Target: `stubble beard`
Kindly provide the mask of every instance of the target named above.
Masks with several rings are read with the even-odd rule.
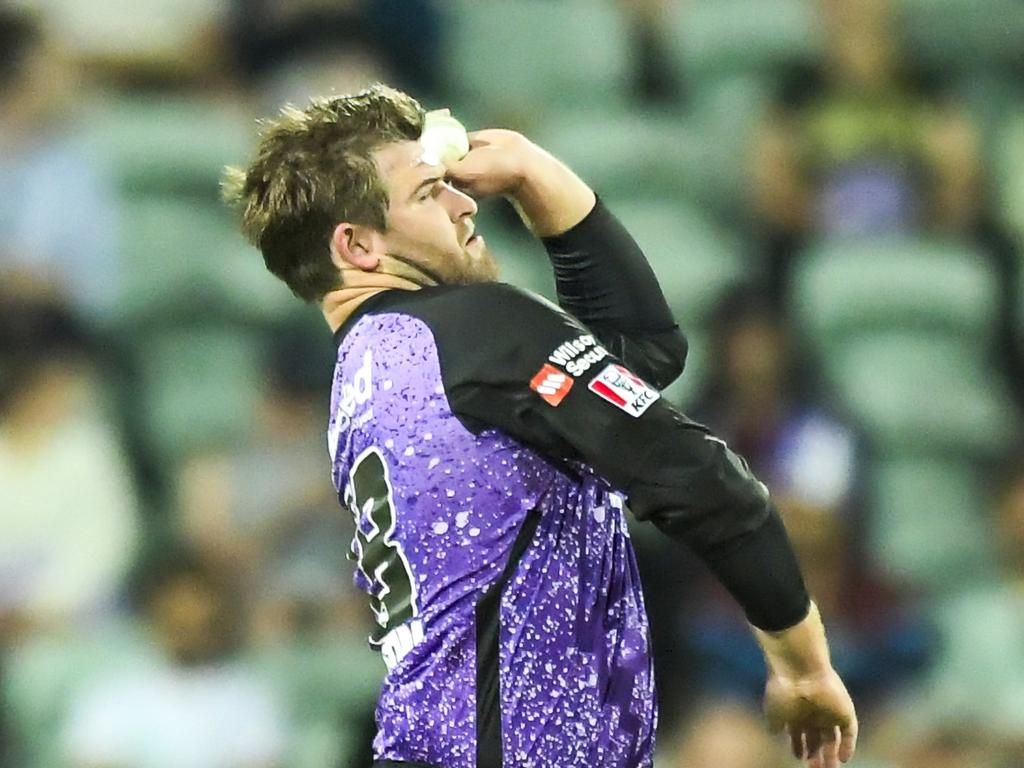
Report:
[[[485,246],[476,255],[464,249],[466,260],[465,278],[463,284],[494,282],[498,279],[500,270],[497,262],[490,250]]]

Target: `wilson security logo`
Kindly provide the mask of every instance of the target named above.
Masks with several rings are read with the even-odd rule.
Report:
[[[546,362],[530,382],[530,388],[536,392],[551,406],[558,406],[571,389],[574,382],[573,378]]]
[[[547,359],[551,362],[564,369],[573,377],[577,377],[584,373],[596,363],[608,357],[609,353],[605,348],[599,345],[592,334],[583,334],[558,346]]]
[[[640,417],[661,394],[622,366],[613,363],[605,367],[588,385],[588,389],[610,403],[634,417]]]

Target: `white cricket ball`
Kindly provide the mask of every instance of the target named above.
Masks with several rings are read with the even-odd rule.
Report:
[[[424,154],[446,165],[461,159],[469,152],[469,140],[467,132],[463,125],[451,115],[448,109],[428,111],[425,116],[424,127],[419,140],[424,149]]]

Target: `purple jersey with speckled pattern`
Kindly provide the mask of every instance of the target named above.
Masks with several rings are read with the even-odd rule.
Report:
[[[534,768],[634,768],[652,763],[656,711],[648,629],[634,554],[625,523],[622,496],[584,462],[559,462],[496,427],[468,428],[451,403],[436,336],[440,331],[416,314],[385,306],[361,313],[342,334],[332,393],[329,439],[335,487],[356,518],[358,532],[353,542],[357,584],[369,593],[380,629],[372,638],[388,663],[377,710],[376,758],[458,768],[488,764]],[[498,585],[497,688],[487,694],[480,690],[481,599]],[[496,698],[502,756],[477,752],[483,695]],[[525,538],[523,524],[535,517]]]

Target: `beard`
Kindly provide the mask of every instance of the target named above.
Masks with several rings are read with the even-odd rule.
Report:
[[[429,249],[419,249],[416,258],[403,253],[389,252],[388,257],[400,263],[401,267],[387,270],[394,274],[411,280],[424,287],[432,285],[467,285],[495,281],[500,273],[496,259],[484,243],[473,251],[463,247],[458,254],[443,253]]]
[[[476,253],[471,253],[468,249],[464,249],[465,267],[458,279],[457,284],[467,284],[489,282],[497,280],[500,270],[497,262],[485,241]]]

